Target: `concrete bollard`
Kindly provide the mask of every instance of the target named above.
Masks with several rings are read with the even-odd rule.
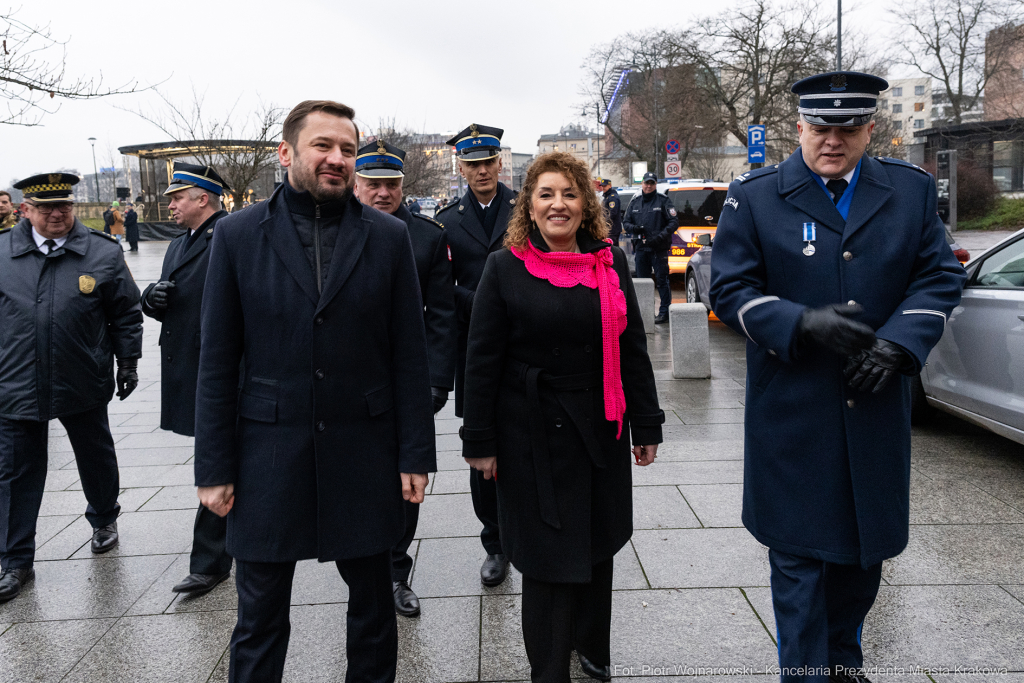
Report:
[[[711,377],[710,348],[708,325],[708,311],[702,303],[693,304],[672,304],[669,308],[670,337],[672,350],[672,376],[677,379],[705,379]]]
[[[655,294],[654,281],[650,278],[633,278],[633,284],[641,314],[642,319],[646,333],[650,334],[654,332],[655,302]]]

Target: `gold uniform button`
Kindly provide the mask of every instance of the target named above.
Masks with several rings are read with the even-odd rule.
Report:
[[[851,261],[853,257],[852,253],[848,251],[847,251],[843,253],[843,259],[847,261]]]
[[[850,408],[854,408],[855,406],[855,401],[851,399],[847,401],[847,406]]]
[[[853,306],[857,304],[857,302],[856,301],[851,299],[846,303],[850,306]]]

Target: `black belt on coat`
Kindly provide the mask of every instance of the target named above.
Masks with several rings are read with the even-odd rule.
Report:
[[[544,522],[557,529],[561,528],[554,489],[550,453],[545,428],[545,416],[540,402],[539,389],[541,384],[556,392],[575,392],[602,387],[602,373],[598,371],[569,375],[554,376],[537,367],[533,367],[511,358],[506,365],[506,375],[515,380],[521,381],[525,386],[530,407],[529,428],[541,518]],[[560,401],[578,428],[588,450],[598,466],[603,467],[603,455],[591,429],[580,423],[580,416],[573,414],[578,412]]]

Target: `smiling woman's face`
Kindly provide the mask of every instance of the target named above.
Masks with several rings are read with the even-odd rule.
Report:
[[[540,175],[531,197],[530,217],[537,226],[549,248],[553,251],[566,251],[575,250],[575,235],[582,222],[583,212],[583,199],[579,191],[568,178],[557,172],[547,172]]]

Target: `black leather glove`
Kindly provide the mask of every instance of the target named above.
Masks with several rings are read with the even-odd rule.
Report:
[[[815,343],[844,357],[853,356],[863,350],[870,348],[875,340],[874,330],[865,324],[849,318],[864,311],[860,305],[832,304],[821,308],[809,309],[804,312],[798,325],[798,335],[801,341]]]
[[[914,366],[909,354],[900,346],[883,339],[876,339],[871,348],[848,359],[843,370],[850,386],[861,391],[870,391],[877,394],[887,385],[894,373],[910,371]]]
[[[437,387],[431,387],[431,395],[432,397],[434,414],[437,414],[445,405],[448,399],[448,390]]]
[[[153,309],[166,309],[168,305],[169,296],[176,286],[173,282],[167,281],[159,281],[148,294],[147,298],[147,302]]]
[[[128,359],[117,359],[117,366],[116,377],[117,391],[116,395],[123,401],[133,392],[138,385],[137,358],[132,358]]]

